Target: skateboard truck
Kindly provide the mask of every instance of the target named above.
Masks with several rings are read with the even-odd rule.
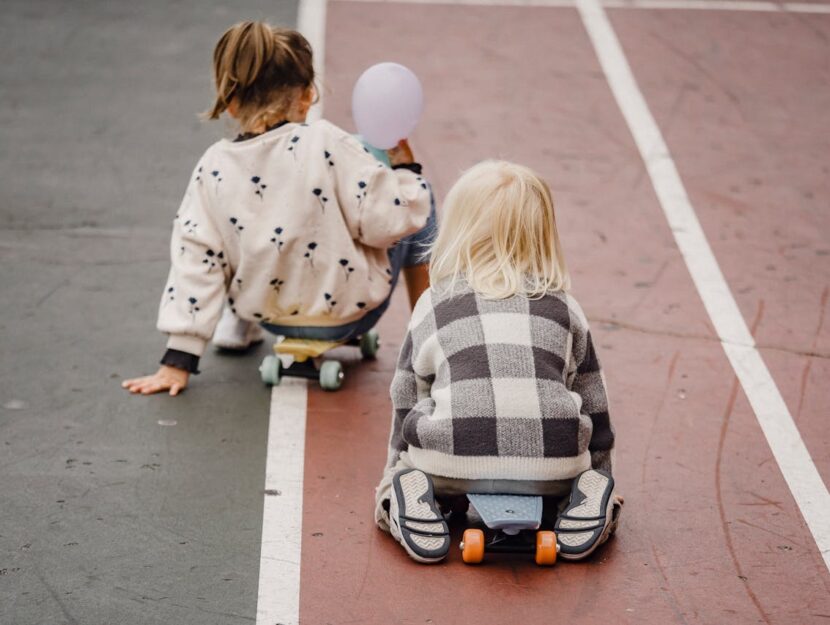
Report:
[[[554,531],[539,530],[542,516],[542,498],[538,496],[494,495],[468,494],[467,498],[478,513],[488,530],[486,534],[484,530],[475,528],[465,529],[460,547],[463,561],[468,564],[475,564],[483,561],[485,552],[498,553],[515,553],[534,554],[537,565],[554,565],[559,549]]]

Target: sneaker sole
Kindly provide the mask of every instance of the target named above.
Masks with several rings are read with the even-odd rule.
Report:
[[[397,474],[393,480],[393,494],[390,504],[390,531],[411,557],[420,563],[435,563],[444,559],[449,551],[450,541],[448,527],[435,503],[432,484],[424,473],[416,469],[411,469]]]
[[[250,341],[248,344],[240,343],[221,342],[214,340],[212,341],[214,346],[217,350],[238,351],[243,351],[248,349],[253,346],[263,342],[265,338],[261,338]]]
[[[614,518],[614,479],[603,472],[592,470],[584,473],[577,479],[572,487],[571,502],[581,495],[585,497],[578,505],[565,507],[555,525],[555,528],[560,545],[559,557],[568,560],[579,560],[589,557],[617,528],[618,518]],[[579,545],[568,545],[562,541],[568,536],[577,536],[580,522],[592,529],[586,529],[587,539],[580,544],[591,544],[586,549],[569,553],[568,549],[576,549]],[[604,518],[606,524],[600,529],[595,527],[600,517]],[[563,523],[571,526],[562,528]],[[564,514],[568,518],[561,518]]]

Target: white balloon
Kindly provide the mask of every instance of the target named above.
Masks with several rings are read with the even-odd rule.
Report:
[[[396,146],[399,141],[408,137],[416,127],[423,110],[423,93],[421,83],[415,74],[405,66],[396,63],[386,62],[370,67],[360,76],[355,85],[352,96],[352,107],[353,117],[358,131],[368,143],[377,148],[385,150]]]

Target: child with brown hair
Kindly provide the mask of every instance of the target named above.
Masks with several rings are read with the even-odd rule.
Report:
[[[243,22],[232,27],[220,38],[214,52],[215,103],[207,116],[216,120],[224,111],[239,122],[240,133],[233,141],[224,139],[211,146],[199,160],[173,224],[171,248],[172,265],[159,309],[158,328],[169,335],[167,350],[156,374],[122,382],[133,393],[149,394],[167,390],[172,396],[184,389],[223,313],[224,346],[243,348],[261,338],[261,327],[281,336],[327,340],[345,340],[363,334],[375,324],[385,310],[401,269],[405,273],[412,303],[429,284],[422,252],[436,225],[431,191],[405,140],[389,153],[391,168],[379,163],[354,137],[325,120],[304,123],[315,96],[311,46],[300,33],[259,22]]]
[[[432,284],[415,306],[391,388],[393,415],[386,469],[376,492],[375,520],[382,529],[391,533],[413,559],[430,564],[446,557],[450,543],[447,524],[435,501],[475,493],[566,497],[554,521],[561,557],[577,561],[589,555],[612,534],[621,502],[614,494],[613,462],[615,435],[610,419],[604,379],[585,314],[571,294],[549,186],[529,168],[502,161],[486,161],[471,168],[454,185],[445,199],[443,223],[431,252],[430,276]]]

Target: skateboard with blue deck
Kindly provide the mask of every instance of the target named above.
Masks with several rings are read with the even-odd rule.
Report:
[[[268,385],[278,385],[283,377],[299,377],[318,380],[322,389],[330,391],[338,390],[342,385],[345,376],[342,365],[338,360],[322,360],[323,355],[332,349],[345,345],[358,346],[364,359],[371,359],[376,356],[380,343],[379,336],[376,330],[370,330],[361,336],[345,341],[328,341],[288,338],[274,344],[274,355],[265,356],[260,366],[261,380]]]
[[[555,563],[558,550],[555,531],[539,530],[542,519],[542,496],[496,495],[468,494],[467,498],[482,520],[488,530],[469,528],[465,530],[460,546],[463,560],[468,565],[483,562],[485,552],[494,553],[519,553],[534,554],[536,563],[540,565],[551,565]]]

